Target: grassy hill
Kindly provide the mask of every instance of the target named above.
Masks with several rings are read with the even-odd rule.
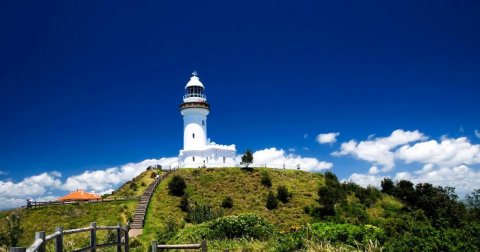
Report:
[[[333,173],[313,173],[295,170],[267,169],[214,168],[210,169],[180,169],[171,173],[156,189],[149,206],[143,234],[131,241],[131,251],[147,251],[151,241],[156,239],[160,243],[195,243],[206,238],[210,251],[222,251],[227,248],[233,251],[382,251],[403,251],[407,250],[424,251],[476,251],[480,244],[475,238],[480,235],[479,210],[465,208],[449,190],[425,184],[415,186],[407,181],[400,181],[385,188],[386,194],[373,187],[363,188],[351,182],[339,182]],[[137,201],[119,201],[115,202],[61,206],[51,206],[32,210],[20,209],[15,211],[20,215],[23,230],[20,245],[31,245],[35,231],[44,230],[50,234],[55,226],[63,226],[68,229],[87,226],[94,220],[100,225],[114,225],[119,222],[125,223],[137,206]],[[152,174],[159,170],[147,170],[121,187],[110,197],[141,195],[147,186],[153,181]],[[276,208],[268,209],[266,204],[270,191],[275,195],[279,186],[285,186],[289,192],[288,203],[279,202]],[[176,175],[186,182],[185,196],[181,197],[172,195],[168,185]],[[70,247],[78,247],[88,242],[87,236],[66,239]],[[12,211],[0,212],[0,230],[4,225],[5,219]],[[221,205],[227,196],[233,200],[232,208],[225,208]],[[188,211],[181,210],[182,203],[189,202]],[[261,182],[266,177],[270,178],[271,184]],[[108,234],[100,234],[100,239],[104,239]]]
[[[325,183],[324,175],[320,173],[313,173],[296,170],[282,170],[263,168],[257,168],[250,170],[235,168],[213,168],[211,169],[180,169],[171,174],[166,180],[159,185],[153,197],[147,213],[147,219],[143,234],[140,238],[144,244],[154,239],[158,239],[162,232],[170,226],[174,225],[180,229],[195,226],[185,221],[187,214],[179,209],[181,198],[169,194],[168,184],[174,175],[179,175],[185,179],[187,186],[186,190],[191,205],[195,202],[212,206],[214,212],[222,216],[236,216],[251,213],[263,218],[273,225],[280,232],[286,232],[299,229],[306,224],[315,222],[315,218],[305,210],[317,206],[317,189]],[[381,220],[385,214],[384,206],[393,209],[401,209],[403,205],[392,197],[385,195],[377,203],[366,209],[366,212],[371,218]],[[270,191],[277,192],[278,186],[286,186],[291,194],[288,204],[279,202],[278,208],[269,211],[266,206],[267,195]],[[234,241],[235,244],[218,243],[216,249],[247,247],[254,246],[254,249],[263,250],[268,246],[268,242]],[[233,198],[233,207],[229,209],[221,208],[222,202],[226,196]],[[262,174],[267,174],[272,183],[271,187],[264,186],[261,182]],[[347,201],[356,202],[355,196],[351,195]],[[215,245],[215,240],[210,243]]]

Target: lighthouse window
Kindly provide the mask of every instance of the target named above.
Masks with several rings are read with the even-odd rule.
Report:
[[[223,156],[223,162],[225,165],[226,160],[225,156],[224,158]]]
[[[205,125],[205,121],[203,119],[202,121],[202,126],[204,126]]]
[[[195,133],[192,133],[192,137],[195,138]]]
[[[193,155],[192,160],[194,163],[195,161],[195,157]]]

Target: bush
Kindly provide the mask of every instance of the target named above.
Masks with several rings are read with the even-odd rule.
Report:
[[[200,204],[196,202],[194,206],[190,208],[185,219],[186,221],[191,223],[196,224],[202,223],[216,218],[220,216],[220,214],[214,212],[212,206],[209,204]]]
[[[279,200],[283,203],[287,203],[289,200],[290,195],[287,187],[283,185],[282,185],[277,188],[277,196]]]
[[[150,178],[154,178],[158,175],[157,174],[156,172],[152,172]]]
[[[156,233],[156,239],[159,245],[160,244],[166,244],[176,233],[179,229],[179,225],[178,224],[174,219],[168,218],[166,221],[165,227]]]
[[[138,186],[135,182],[131,182],[129,186],[130,189],[134,191],[137,191],[138,187]]]
[[[170,193],[171,194],[175,196],[183,196],[185,192],[186,187],[186,183],[184,179],[180,176],[178,175],[174,175],[168,184],[168,186]]]
[[[233,216],[229,216],[221,218],[214,220],[210,223],[211,238],[220,239],[246,238],[257,239],[265,239],[269,237],[273,231],[273,226],[269,222],[264,219],[253,214],[243,214],[245,215]]]
[[[229,197],[224,198],[221,205],[224,208],[232,208],[233,206],[233,200],[232,198],[228,196]]]
[[[267,187],[271,187],[272,186],[272,182],[270,177],[268,173],[269,172],[264,171],[263,173],[262,171],[261,177],[261,181],[262,185],[263,185]]]
[[[272,210],[272,209],[276,209],[278,205],[278,201],[273,192],[271,191],[270,191],[267,197],[267,200],[266,205],[267,209]]]
[[[186,195],[182,196],[179,207],[183,212],[188,212],[190,210],[189,199],[188,195],[184,194]]]
[[[340,224],[324,222],[322,223],[315,223],[311,225],[313,239],[320,242],[325,241],[330,241],[334,243],[342,243],[354,246],[358,243],[366,245],[370,241],[378,241],[382,244],[386,238],[385,233],[383,229],[370,225],[359,226],[348,224]]]
[[[245,214],[237,216],[229,216],[218,218],[214,220],[182,229],[178,233],[172,241],[176,243],[195,242],[202,239],[217,240],[242,238],[251,239],[262,239],[262,240],[270,238],[275,231],[273,225],[266,220],[254,214]]]
[[[21,236],[23,232],[23,228],[21,227],[20,220],[20,216],[16,213],[15,212],[6,217],[7,226],[6,224],[5,234],[0,233],[0,245],[4,244],[10,247],[16,247],[18,244]],[[0,231],[2,231],[1,228]]]

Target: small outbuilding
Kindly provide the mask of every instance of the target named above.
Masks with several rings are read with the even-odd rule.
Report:
[[[64,202],[67,201],[84,201],[99,200],[103,199],[101,197],[93,193],[88,193],[81,189],[77,189],[77,190],[66,195],[62,197],[58,198],[58,201]]]

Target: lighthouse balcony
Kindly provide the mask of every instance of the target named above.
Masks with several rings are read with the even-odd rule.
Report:
[[[209,104],[203,101],[204,102],[200,101],[196,102],[185,102],[180,105],[180,110],[190,108],[202,108],[210,110],[209,109]]]

